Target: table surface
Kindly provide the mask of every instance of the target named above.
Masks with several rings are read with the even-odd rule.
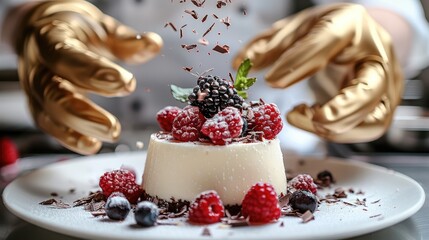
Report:
[[[428,200],[429,186],[429,155],[396,155],[384,154],[375,156],[354,156],[350,158],[359,160],[386,167],[407,175],[416,180],[424,189]],[[392,240],[399,239],[429,239],[429,204],[427,200],[421,210],[407,220],[388,228],[369,234],[357,237],[352,239],[356,240],[379,239],[388,239]],[[76,240],[77,238],[70,237],[43,229],[19,219],[10,213],[5,207],[0,199],[0,239],[14,240],[31,239],[37,240],[63,239],[67,240],[72,239]],[[47,164],[54,161],[59,156],[54,156],[51,161],[44,157],[45,162],[30,160],[34,163],[41,165]],[[5,187],[6,183],[0,183],[1,190]],[[25,165],[25,160],[21,162]]]

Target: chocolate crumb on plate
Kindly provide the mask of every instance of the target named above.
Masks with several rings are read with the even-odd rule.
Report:
[[[368,218],[374,218],[382,216],[382,214],[375,214],[377,215],[373,215]]]
[[[204,236],[211,236],[211,233],[209,229],[210,228],[204,227],[202,232],[201,235]]]
[[[55,208],[62,209],[70,208],[72,207],[68,204],[63,202],[64,201],[53,199],[54,198],[43,201],[38,204],[42,205],[51,206]]]
[[[370,203],[373,204],[375,204],[380,202],[382,200],[380,199],[377,200]]]
[[[310,212],[309,210],[305,212],[301,217],[301,218],[303,221],[303,223],[308,223],[310,221],[315,219],[315,218],[311,211]]]

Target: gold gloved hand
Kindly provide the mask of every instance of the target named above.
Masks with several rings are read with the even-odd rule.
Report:
[[[353,143],[373,140],[381,136],[387,129],[391,122],[395,108],[400,102],[403,89],[403,78],[400,66],[393,52],[391,36],[373,20],[362,6],[353,4],[337,4],[327,6],[308,9],[290,17],[275,23],[272,28],[258,36],[245,46],[234,60],[233,64],[236,68],[244,58],[250,58],[254,69],[261,69],[268,66],[273,65],[266,75],[266,80],[272,87],[285,88],[305,78],[316,74],[313,84],[317,84],[321,89],[315,90],[318,95],[313,106],[302,104],[294,107],[287,115],[288,122],[297,127],[314,133],[328,140],[341,143]],[[321,93],[325,93],[325,98],[321,97]]]
[[[36,124],[47,133],[58,139],[61,144],[73,151],[83,154],[93,154],[99,150],[103,141],[112,142],[118,139],[121,129],[120,124],[117,118],[88,99],[85,93],[93,93],[105,96],[122,96],[134,91],[136,83],[135,76],[110,60],[122,60],[134,63],[141,63],[147,61],[159,52],[163,44],[160,36],[154,33],[138,34],[133,30],[121,24],[111,17],[104,14],[94,6],[85,1],[73,0],[66,1],[50,1],[34,4],[20,23],[12,36],[14,46],[19,56],[19,75],[21,83],[27,95],[30,109]]]

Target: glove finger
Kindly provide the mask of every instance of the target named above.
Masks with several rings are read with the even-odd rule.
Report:
[[[100,149],[102,145],[100,141],[95,138],[87,136],[75,131],[60,123],[52,119],[49,115],[44,112],[42,107],[38,103],[37,99],[32,99],[30,94],[29,101],[29,108],[34,120],[39,128],[59,141],[59,143],[68,149],[79,154],[88,155],[97,153]]]
[[[330,131],[325,127],[313,121],[315,111],[313,107],[310,107],[303,104],[297,106],[287,114],[287,121],[292,125],[296,127],[315,134],[329,141],[340,143],[355,143],[372,141],[380,137],[386,130],[390,124],[393,116],[392,111],[390,111],[386,105],[386,102],[382,100],[372,111],[372,112],[365,117],[362,122],[352,128],[345,131],[341,129],[335,129],[338,131]]]
[[[29,39],[27,48],[29,52],[40,56],[43,63],[53,72],[57,75],[69,80],[74,85],[82,89],[106,96],[120,96],[128,94],[136,89],[136,80],[132,74],[120,66],[112,62],[106,58],[96,54],[88,49],[84,43],[78,40],[75,32],[68,27],[67,23],[61,22],[56,23],[43,31],[37,31],[37,34]],[[35,49],[41,49],[35,53]]]
[[[107,46],[115,57],[130,63],[143,63],[149,60],[155,56],[160,52],[163,45],[163,40],[157,33],[149,32],[143,34],[139,34],[134,30],[120,23],[116,20],[108,15],[104,15],[100,21],[100,23],[107,33]]]
[[[30,75],[29,82],[38,87],[30,87],[32,94],[43,108],[44,112],[54,121],[68,127],[74,131],[99,139],[103,141],[112,142],[116,141],[119,137],[121,128],[118,119],[111,114],[94,103],[78,92],[78,90],[68,81],[52,74],[48,69],[41,67],[32,68],[32,72]]]
[[[313,123],[330,132],[337,133],[346,132],[360,123],[371,113],[379,103],[387,88],[386,74],[382,66],[378,62],[369,61],[361,64],[357,67],[355,77],[351,81],[347,82],[345,87],[339,91],[337,95],[319,107],[314,107],[314,114],[312,119]],[[387,110],[390,110],[390,103],[388,99],[383,101],[386,105]]]
[[[285,52],[280,57],[266,75],[266,79],[269,84],[274,87],[283,88],[287,87],[303,79],[312,75],[319,70],[326,66],[329,61],[341,51],[348,46],[354,35],[354,29],[352,23],[355,16],[348,11],[329,11],[322,16],[313,24],[308,24],[312,27],[305,36],[296,41],[294,45]]]

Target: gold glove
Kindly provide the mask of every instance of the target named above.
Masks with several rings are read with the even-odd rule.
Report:
[[[58,139],[61,144],[73,151],[83,154],[93,154],[99,150],[103,141],[112,142],[117,140],[120,134],[121,128],[117,118],[88,99],[85,93],[94,93],[104,96],[123,96],[135,90],[136,80],[132,74],[110,60],[122,60],[134,63],[141,63],[147,61],[158,53],[162,46],[162,39],[155,33],[138,34],[133,30],[121,24],[111,17],[103,14],[99,9],[85,1],[69,0],[67,1],[50,1],[34,4],[16,28],[12,37],[14,46],[19,56],[19,73],[21,84],[25,90],[32,115],[37,125],[47,133]]]
[[[353,4],[337,4],[321,7],[308,9],[290,17],[275,23],[272,28],[258,36],[245,47],[234,60],[233,64],[236,68],[245,57],[250,58],[254,65],[254,69],[260,69],[272,65],[266,76],[266,81],[272,86],[278,88],[285,88],[301,80],[316,74],[313,84],[322,87],[317,94],[316,102],[312,107],[302,104],[297,106],[287,114],[287,121],[297,127],[314,133],[331,141],[343,143],[353,143],[373,140],[381,136],[387,129],[391,122],[394,111],[400,102],[403,89],[403,78],[400,65],[396,59],[389,34],[373,20],[362,6]],[[321,98],[322,92],[326,96]]]

